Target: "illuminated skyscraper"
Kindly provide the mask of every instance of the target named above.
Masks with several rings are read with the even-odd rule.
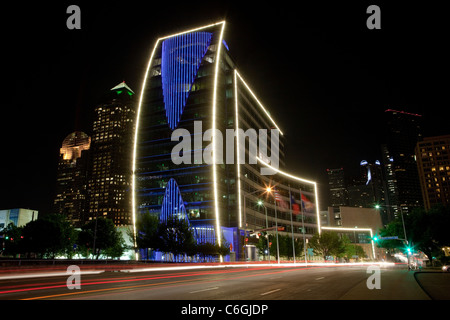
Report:
[[[270,166],[284,170],[284,136],[271,114],[258,99],[236,68],[225,39],[225,21],[215,24],[160,38],[155,43],[146,72],[138,108],[133,163],[134,180],[133,189],[133,200],[134,218],[147,211],[158,213],[165,217],[175,215],[185,217],[196,230],[197,242],[230,243],[236,258],[242,257],[242,239],[253,231],[277,225],[284,228],[284,232],[300,237],[302,230],[307,230],[308,237],[319,230],[316,183],[290,175],[277,169],[273,175],[262,175],[261,170]],[[226,136],[226,129],[236,132],[238,128],[247,133],[247,129],[267,129],[267,153],[259,151],[255,163],[250,162],[251,150],[248,142]],[[293,196],[294,207],[300,205],[300,188],[305,200],[303,228],[298,214],[291,223],[289,193]],[[276,151],[272,145],[271,129],[279,129],[279,163],[274,163],[272,156]],[[191,150],[187,153],[173,150],[181,141],[188,144]],[[175,154],[188,160],[176,165],[172,158]],[[257,205],[257,199],[262,199],[266,208]],[[172,139],[175,130],[183,134]],[[242,155],[238,143],[245,144]],[[269,194],[266,190],[268,186],[274,187]],[[240,157],[245,157],[245,163],[239,163]],[[222,133],[223,141],[219,139],[218,131]],[[209,157],[213,160],[209,163],[204,157]]]
[[[385,168],[389,168],[385,165],[389,163],[393,174],[391,177],[395,184],[396,199],[392,199],[388,200],[392,206],[401,206],[404,213],[410,212],[415,207],[423,204],[415,154],[415,149],[417,142],[422,140],[422,130],[421,126],[422,119],[422,115],[389,109],[385,111],[387,131],[387,141],[384,152],[384,160]],[[394,214],[398,213],[397,209]]]
[[[425,209],[430,209],[433,205],[440,204],[446,206],[450,206],[450,135],[446,135],[444,136],[426,137],[422,141],[418,142],[415,150],[421,186]]]
[[[95,117],[93,125],[93,134],[90,154],[89,175],[89,203],[86,221],[100,217],[110,218],[116,226],[126,226],[132,224],[131,211],[130,185],[131,181],[131,157],[135,118],[134,99],[134,92],[123,82],[110,90],[102,103],[95,108]]]
[[[78,227],[83,224],[86,207],[87,189],[87,169],[88,153],[91,142],[91,138],[83,132],[77,131],[68,135],[64,140],[60,149],[60,158],[58,164],[57,177],[56,196],[54,202],[54,210],[59,213],[66,215],[73,225]]]

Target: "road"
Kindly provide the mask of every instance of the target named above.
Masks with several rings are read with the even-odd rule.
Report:
[[[83,272],[80,277],[80,289],[67,287],[68,275],[59,276],[51,275],[44,277],[14,278],[0,277],[0,299],[13,300],[170,300],[228,300],[364,300],[429,300],[430,296],[425,293],[414,277],[414,272],[409,272],[403,267],[379,267],[379,288],[368,289],[368,278],[376,273],[368,272],[368,266],[279,266],[261,266],[246,267],[240,266],[198,269],[180,268],[151,268],[139,270],[127,270],[123,272],[97,271],[91,274]],[[73,286],[77,283],[72,281],[68,284]]]

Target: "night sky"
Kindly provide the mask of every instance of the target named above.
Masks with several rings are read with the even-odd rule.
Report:
[[[358,170],[360,160],[374,161],[380,158],[380,145],[384,140],[382,121],[383,113],[388,108],[422,114],[425,124],[425,135],[449,134],[448,82],[449,68],[448,29],[446,11],[437,4],[405,2],[355,1],[315,2],[315,6],[289,1],[226,2],[204,1],[175,2],[167,1],[80,1],[60,1],[51,3],[34,2],[2,5],[2,62],[3,94],[0,126],[2,141],[0,175],[0,209],[23,207],[36,209],[43,213],[49,212],[54,196],[59,149],[64,138],[73,131],[80,130],[90,134],[92,129],[92,111],[103,95],[123,80],[138,94],[150,52],[158,37],[223,20],[227,21],[225,38],[239,70],[285,134],[287,142],[287,172],[320,182],[322,209],[326,207],[327,183],[326,169],[342,167],[351,174]],[[366,28],[367,8],[372,3],[381,7],[381,30],[370,30]],[[81,30],[68,30],[66,9],[72,3],[81,7]]]

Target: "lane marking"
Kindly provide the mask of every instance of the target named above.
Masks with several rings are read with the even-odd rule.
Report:
[[[219,287],[211,287],[213,288],[209,288],[193,291],[188,293],[195,293],[207,291],[219,289]]]
[[[324,277],[320,277],[318,278],[314,279],[316,280],[320,280],[326,278]]]
[[[281,290],[282,289],[276,289],[274,290],[273,290],[260,294],[262,296],[270,294]]]

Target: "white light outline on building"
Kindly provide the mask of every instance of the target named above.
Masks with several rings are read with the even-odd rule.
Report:
[[[316,209],[316,213],[318,229],[318,232],[320,235],[321,231],[320,217],[319,200],[318,195],[317,184],[316,182],[298,177],[292,175],[282,171],[270,165],[266,162],[261,159],[261,158],[257,157],[258,160],[265,165],[270,168],[283,175],[293,179],[296,180],[301,181],[301,182],[314,185],[315,201]]]
[[[282,131],[279,128],[275,122],[270,116],[262,104],[257,98],[250,88],[243,79],[242,77],[236,69],[234,69],[235,94],[235,101],[236,123],[236,132],[237,134],[239,129],[238,122],[239,124],[238,100],[237,95],[238,97],[237,86],[237,75],[239,78],[253,97],[264,112],[272,122],[282,135],[283,135]],[[238,213],[239,221],[239,228],[242,228],[242,195],[241,191],[240,170],[240,165],[239,158],[240,160],[239,148],[240,150],[239,141],[239,137],[237,137],[236,142],[237,154],[238,190],[238,203],[239,209]]]
[[[236,155],[237,162],[236,160],[237,168],[238,190],[239,195],[238,196],[238,205],[239,211],[238,209],[239,228],[242,228],[242,205],[241,186],[240,163],[239,158],[240,160],[240,155],[239,148],[240,150],[239,142],[239,138],[237,135],[236,142],[237,157]],[[237,134],[239,129],[238,108],[238,101],[237,94],[238,96],[237,85],[237,71],[235,68],[234,72],[235,102],[235,112],[236,132]]]
[[[354,227],[356,228],[340,227],[322,227],[322,229],[327,230],[334,230],[351,231],[355,231],[353,232],[360,231],[370,231],[371,243],[372,247],[373,259],[376,259],[375,252],[373,237],[373,232],[371,228],[362,228]]]
[[[135,193],[136,189],[135,180],[136,160],[137,152],[137,140],[139,129],[139,125],[140,115],[143,97],[149,72],[153,61],[154,54],[159,43],[159,38],[156,42],[149,59],[141,90],[140,98],[139,102],[136,116],[135,131],[133,146],[132,169],[132,211],[133,231],[134,245],[137,249],[136,234],[136,197]],[[136,260],[138,259],[138,255],[136,250],[135,255]]]
[[[221,35],[221,39],[222,39],[225,21],[220,22],[201,27],[196,28],[166,36],[157,39],[152,51],[147,67],[144,78],[142,84],[141,92],[136,116],[135,132],[134,137],[133,145],[132,168],[132,181],[131,185],[132,195],[132,210],[133,232],[134,244],[136,248],[136,197],[135,172],[136,168],[137,146],[137,140],[139,129],[139,125],[140,115],[144,93],[148,76],[151,66],[153,62],[153,58],[157,48],[160,41],[168,38],[184,34],[215,26],[221,24],[223,24]],[[217,194],[217,191],[215,175],[215,167],[213,164],[214,180],[214,184],[215,194]],[[216,62],[216,69],[215,84],[217,84],[217,78],[218,62]],[[216,201],[216,218],[218,222],[218,210],[217,199]],[[215,113],[215,99],[213,105],[213,113]],[[220,52],[221,45],[221,41],[220,39],[218,52]],[[216,87],[214,87],[214,99],[216,96]],[[213,128],[215,125],[215,121],[213,118]],[[136,251],[135,256],[136,260],[138,256]],[[220,234],[220,231],[217,231],[217,234]],[[214,138],[213,140],[213,145],[214,147]],[[219,245],[220,243],[220,236],[219,238]],[[213,151],[213,155],[215,154]]]
[[[213,175],[214,197],[215,212],[216,222],[216,236],[217,244],[221,247],[221,240],[220,223],[219,216],[220,218],[218,203],[217,177],[216,166],[216,141],[215,137],[216,125],[217,88],[218,82],[219,63],[221,56],[220,56],[222,45],[223,35],[225,27],[225,21],[222,21],[222,27],[219,38],[218,43],[218,47],[216,57],[216,61],[214,81],[213,94],[213,101],[212,112],[213,116],[212,123],[212,138],[211,136],[212,144],[212,159]],[[220,262],[223,262],[223,258],[220,254]]]
[[[272,118],[268,112],[250,88],[239,73],[235,70],[240,79],[243,83],[247,89],[251,94],[268,117],[279,131],[281,135],[285,135],[283,133],[276,123]]]

